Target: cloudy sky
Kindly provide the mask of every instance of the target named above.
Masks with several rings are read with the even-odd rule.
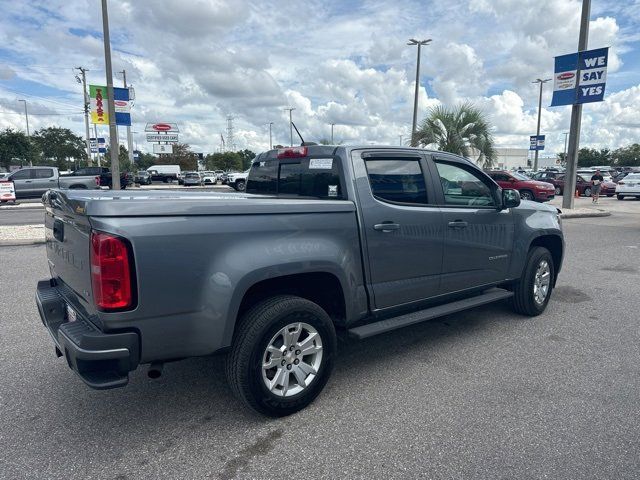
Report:
[[[273,122],[274,143],[289,143],[287,106],[294,107],[293,119],[307,141],[330,137],[330,123],[335,123],[336,142],[398,144],[400,134],[407,140],[411,127],[415,72],[416,48],[405,45],[408,38],[434,39],[430,46],[423,48],[419,110],[420,119],[433,105],[473,101],[490,116],[498,146],[527,148],[529,134],[535,134],[538,88],[531,80],[552,77],[554,56],[576,51],[581,0],[391,0],[386,1],[190,0],[109,0],[109,9],[114,71],[124,70],[137,95],[132,112],[138,148],[149,151],[143,132],[145,122],[178,122],[182,140],[200,152],[215,152],[226,127],[226,115],[233,115],[237,147],[260,151],[268,148],[268,122]],[[25,128],[22,99],[28,100],[31,130],[59,124],[84,136],[81,86],[75,81],[73,67],[88,67],[88,83],[106,84],[99,0],[56,0],[23,2],[0,0],[0,127]],[[592,0],[589,48],[611,46],[605,102],[584,106],[582,146],[617,148],[640,140],[640,0]],[[551,82],[543,95],[542,132],[547,135],[547,154],[563,151],[563,133],[569,129],[570,106],[550,108]],[[114,80],[118,86],[123,79],[117,74]]]

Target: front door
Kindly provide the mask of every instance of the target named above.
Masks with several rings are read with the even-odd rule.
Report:
[[[359,198],[362,229],[364,233],[365,258],[368,268],[367,279],[376,309],[383,309],[426,299],[438,295],[443,246],[442,214],[436,203],[432,183],[427,174],[426,158],[419,153],[388,150],[363,150],[353,152],[352,159],[355,172],[357,194]]]
[[[32,174],[34,170],[26,168],[17,171],[12,174],[9,178],[14,184],[16,194],[16,198],[23,198],[27,197],[34,196],[33,181]]]
[[[444,225],[444,251],[440,293],[445,294],[499,282],[506,279],[513,249],[514,235],[514,226],[513,217],[510,210],[501,210],[496,209],[497,195],[497,188],[485,174],[472,166],[458,160],[444,156],[435,156],[435,169],[439,177],[440,199]]]

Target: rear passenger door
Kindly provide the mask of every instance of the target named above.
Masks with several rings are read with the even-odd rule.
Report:
[[[499,282],[506,279],[513,249],[514,233],[514,222],[511,210],[497,210],[498,195],[497,188],[485,174],[466,162],[456,158],[436,155],[433,159],[432,167],[439,180],[437,187],[444,223],[444,251],[440,293],[444,294]]]
[[[41,195],[49,189],[58,187],[53,168],[40,168],[38,169],[34,169],[33,181],[32,186],[34,195]]]
[[[443,243],[442,215],[437,205],[432,183],[427,174],[428,170],[425,157],[417,152],[395,152],[388,150],[357,150],[352,152],[352,161],[355,173],[360,218],[364,234],[365,258],[369,283],[376,310],[428,299],[438,294],[442,261]]]

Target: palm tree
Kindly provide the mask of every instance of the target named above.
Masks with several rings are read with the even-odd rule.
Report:
[[[437,149],[471,158],[475,156],[478,164],[484,168],[491,168],[495,160],[496,154],[490,125],[483,113],[471,103],[465,103],[452,109],[440,105],[432,108],[416,133],[416,143],[423,146],[435,145]]]

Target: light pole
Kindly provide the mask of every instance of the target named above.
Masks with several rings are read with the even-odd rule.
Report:
[[[331,145],[334,145],[334,129],[335,123],[331,123]]]
[[[29,124],[28,118],[27,101],[23,99],[19,99],[18,102],[24,102],[24,110],[25,114],[26,126],[27,137],[30,137]]]
[[[411,146],[416,146],[416,134],[417,120],[418,98],[419,88],[420,68],[421,50],[421,46],[427,45],[432,41],[431,39],[423,40],[410,39],[407,45],[418,45],[415,89],[413,116],[411,139]]]
[[[107,4],[107,0],[102,0],[102,10],[103,30],[107,89],[107,98],[109,118],[110,148],[112,184],[113,190],[120,190],[120,174],[118,154],[119,154],[119,144],[116,126],[112,65],[111,60],[111,54]]]
[[[403,136],[401,133],[399,136],[399,145],[401,146],[403,145],[403,141],[402,140]]]
[[[269,149],[271,150],[273,149],[272,142],[272,128],[273,122],[269,122],[268,124],[269,130]]]
[[[567,160],[567,137],[569,134],[569,132],[565,132],[563,133],[564,137],[564,153],[563,160],[566,166]]]
[[[126,128],[127,138],[127,142],[128,154],[129,160],[132,165],[134,164],[133,149],[133,144],[131,126],[127,124]],[[123,77],[123,86],[126,90],[127,87],[126,72],[124,69],[118,73],[122,73]]]
[[[89,108],[90,104],[89,99],[87,92],[86,73],[89,70],[82,67],[78,67],[74,68],[81,72],[81,80],[76,75],[76,79],[82,84],[83,88],[84,109],[85,125],[85,131],[86,139],[85,139],[87,151],[87,157],[88,165],[91,165],[91,155],[89,126],[89,122],[88,118],[89,114]]]
[[[534,155],[534,163],[533,167],[534,171],[537,171],[538,165],[538,138],[540,134],[541,112],[542,90],[543,84],[551,80],[552,79],[541,79],[539,78],[531,83],[539,83],[539,92],[538,115],[537,123],[536,140],[536,146]]]
[[[290,146],[293,146],[293,137],[292,130],[293,132],[292,115],[292,111],[296,109],[292,107],[289,107],[284,109],[286,112],[287,110],[289,111],[290,129]]]

